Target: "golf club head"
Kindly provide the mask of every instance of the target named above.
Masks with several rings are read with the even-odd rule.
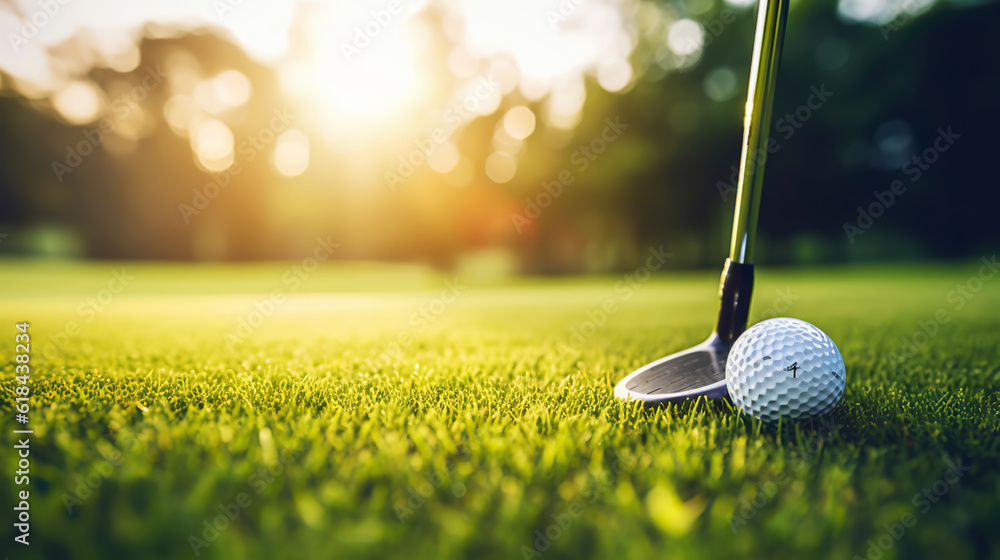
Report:
[[[662,358],[644,366],[621,380],[615,388],[615,396],[620,399],[644,401],[649,404],[673,402],[704,395],[710,398],[725,398],[728,394],[725,378],[726,361],[731,345],[722,343],[717,334],[713,333],[709,339],[698,345]]]
[[[673,402],[695,397],[723,398],[728,396],[725,377],[726,361],[733,343],[746,328],[753,285],[753,265],[735,262],[727,258],[720,285],[721,306],[715,330],[706,341],[696,346],[670,355],[639,368],[620,381],[615,388],[615,397],[627,400],[640,400],[650,404]]]

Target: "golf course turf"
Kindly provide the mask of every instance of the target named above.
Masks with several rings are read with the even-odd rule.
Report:
[[[30,547],[15,544],[12,522],[4,523],[2,556],[14,558],[816,558],[1000,558],[1000,278],[982,280],[980,261],[927,265],[758,269],[751,321],[774,315],[799,317],[825,330],[838,345],[846,362],[847,387],[841,406],[825,420],[765,424],[737,413],[729,403],[699,401],[654,408],[614,400],[613,384],[641,364],[704,340],[715,322],[718,273],[697,272],[506,280],[449,274],[403,265],[326,264],[294,286],[285,275],[295,263],[244,265],[68,264],[8,260],[0,264],[0,308],[3,418],[1,503],[10,521],[17,491],[30,490]],[[31,340],[30,485],[16,486],[14,324],[28,321]]]

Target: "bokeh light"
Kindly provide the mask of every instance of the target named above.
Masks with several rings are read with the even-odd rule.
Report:
[[[597,79],[600,86],[607,91],[612,92],[618,92],[622,90],[630,83],[633,73],[631,65],[625,60],[617,58],[612,58],[604,61],[597,67]]]
[[[251,93],[251,84],[248,78],[239,71],[231,69],[220,73],[212,82],[216,98],[229,107],[233,108],[238,107],[244,104],[249,100]]]
[[[97,118],[101,110],[103,93],[96,85],[88,81],[75,81],[70,83],[53,97],[53,105],[62,117],[72,124],[79,125],[90,123]]]
[[[727,67],[719,67],[709,72],[704,79],[703,86],[705,92],[708,97],[714,101],[719,102],[725,101],[734,97],[737,92],[737,78],[735,72],[731,69]]]
[[[444,174],[454,170],[459,163],[460,159],[460,154],[455,144],[451,142],[445,142],[435,148],[435,149],[427,158],[428,164],[436,173]]]
[[[704,43],[704,32],[702,26],[694,20],[688,19],[680,19],[672,24],[669,29],[668,38],[668,44],[671,50],[675,53],[682,56],[692,55],[700,52]]]
[[[505,152],[495,152],[486,158],[485,167],[486,174],[493,182],[502,184],[510,181],[515,176],[517,169],[517,159],[512,155]]]
[[[308,137],[299,130],[293,129],[284,132],[278,137],[273,157],[273,163],[278,172],[286,177],[293,177],[303,174],[308,167],[310,159],[310,145]]]
[[[163,109],[165,119],[173,131],[180,136],[187,136],[190,127],[192,122],[201,115],[200,109],[195,101],[191,96],[178,94],[171,97],[165,102]]]
[[[512,138],[518,140],[523,140],[532,134],[535,130],[536,120],[534,113],[527,106],[518,106],[509,110],[505,115],[503,121],[503,127],[507,134]]]
[[[234,135],[228,126],[220,120],[214,119],[206,119],[197,123],[194,127],[191,136],[192,147],[197,157],[198,162],[208,170],[213,172],[226,170],[234,162]]]

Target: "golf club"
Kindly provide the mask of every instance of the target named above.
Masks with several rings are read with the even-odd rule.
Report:
[[[753,55],[744,123],[744,134],[730,254],[725,263],[720,285],[721,305],[715,330],[704,343],[657,360],[633,372],[619,382],[615,389],[615,396],[622,399],[636,399],[651,403],[671,402],[704,395],[714,399],[727,396],[725,374],[726,360],[733,343],[746,328],[753,287],[753,254],[764,169],[764,157],[770,125],[773,96],[787,16],[788,0],[759,0]]]

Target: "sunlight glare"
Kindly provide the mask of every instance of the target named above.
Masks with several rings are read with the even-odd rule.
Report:
[[[595,0],[575,9],[563,19],[552,19],[559,9],[559,2],[539,2],[535,0],[511,0],[503,3],[492,0],[461,0],[460,6],[465,26],[463,40],[470,54],[484,58],[503,56],[511,58],[520,72],[519,86],[523,94],[533,100],[544,97],[558,80],[578,75],[597,66],[599,62],[609,57],[626,58],[631,52],[631,43],[623,25],[623,14],[614,3]]]
[[[362,2],[357,6],[326,10],[319,22],[310,29],[314,46],[306,66],[289,75],[287,79],[295,89],[305,89],[302,82],[316,84],[308,89],[324,105],[332,121],[338,125],[363,132],[364,127],[373,122],[389,122],[402,115],[420,99],[424,88],[422,66],[418,58],[428,47],[427,33],[422,24],[410,19],[407,12],[396,14],[385,23],[377,22],[365,7],[371,8],[373,4]],[[372,36],[366,35],[365,29],[373,32]]]

